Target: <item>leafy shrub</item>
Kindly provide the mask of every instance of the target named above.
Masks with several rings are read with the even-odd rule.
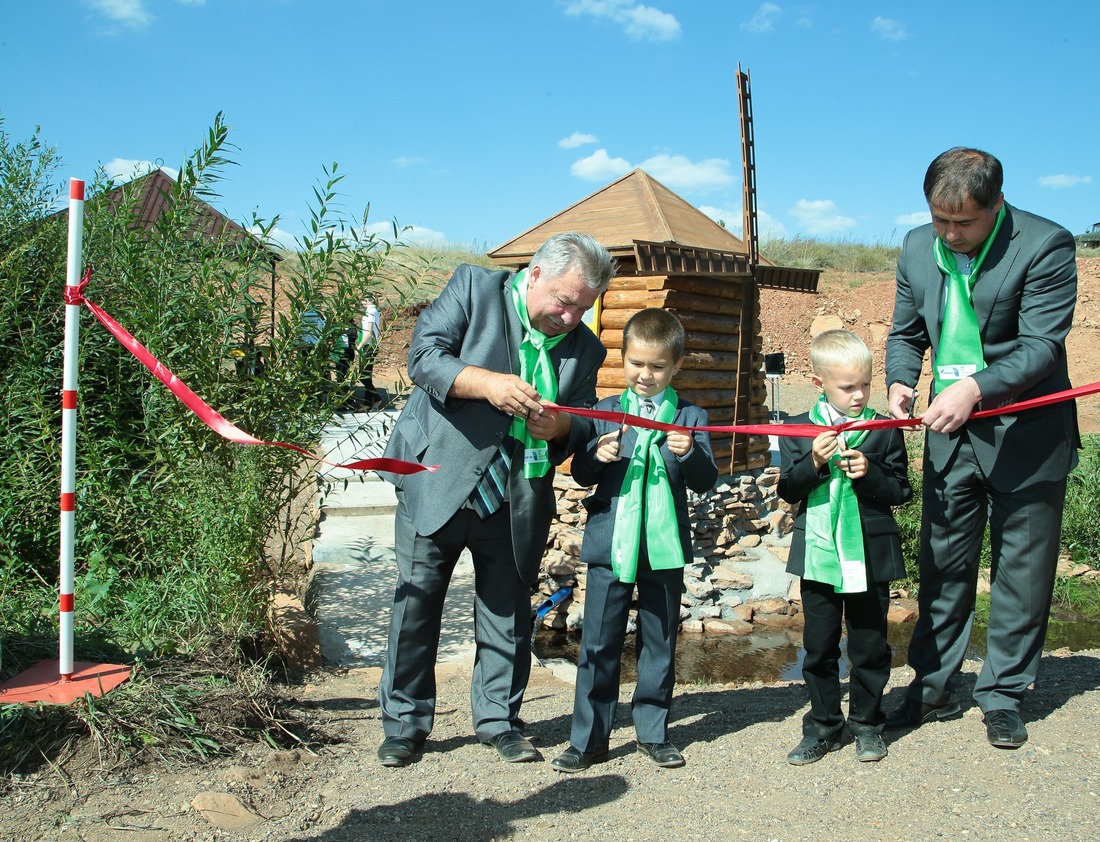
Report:
[[[325,169],[305,236],[280,267],[279,308],[270,306],[274,249],[264,240],[279,220],[252,219],[255,241],[231,232],[203,236],[202,216],[233,150],[220,114],[196,151],[185,160],[155,225],[138,224],[140,182],[119,187],[100,176],[87,192],[83,256],[95,269],[87,293],[220,414],[259,438],[310,446],[359,378],[356,370],[334,382],[331,362],[365,295],[375,292],[390,245],[332,212],[341,178],[336,165]],[[299,495],[313,493],[314,483],[301,455],[279,447],[239,447],[208,429],[96,321],[84,314],[80,345],[77,522],[77,643],[99,629],[123,649],[153,651],[181,646],[203,634],[248,634],[260,621],[267,595],[286,571],[266,567],[265,544],[273,532],[293,529],[285,516]],[[62,363],[67,218],[51,213],[62,190],[50,184],[60,160],[38,137],[15,144],[0,124],[0,398],[5,414],[0,446],[0,641],[55,634]],[[312,307],[326,320],[314,353],[305,353],[300,342],[304,312]],[[256,362],[262,347],[263,369],[239,366],[241,358]],[[13,671],[9,659],[0,662],[0,674]]]

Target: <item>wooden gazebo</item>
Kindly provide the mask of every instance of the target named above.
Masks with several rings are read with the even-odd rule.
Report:
[[[589,234],[604,244],[618,261],[618,274],[587,319],[609,352],[598,379],[599,397],[620,393],[627,386],[621,372],[622,327],[633,314],[646,307],[664,307],[678,315],[687,332],[684,364],[673,385],[684,398],[707,409],[712,425],[766,423],[768,418],[757,292],[758,286],[815,291],[819,273],[815,270],[786,269],[761,261],[754,274],[744,242],[639,168],[489,252],[488,256],[497,264],[517,268],[526,266],[539,246],[554,234],[572,230]],[[712,434],[714,453],[720,469],[731,474],[768,465],[769,442],[764,436]]]

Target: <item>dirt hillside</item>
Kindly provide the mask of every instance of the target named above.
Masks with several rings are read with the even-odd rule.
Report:
[[[872,350],[874,362],[874,388],[882,391],[879,396],[885,405],[884,361],[886,337],[891,325],[895,286],[893,273],[851,274],[828,272],[822,276],[818,295],[767,290],[761,292],[761,313],[763,348],[766,353],[782,351],[785,355],[787,375],[780,381],[780,402],[785,410],[789,405],[792,412],[802,410],[810,373],[808,350],[811,336],[822,329],[843,327],[860,335]],[[1069,370],[1073,386],[1081,386],[1100,381],[1100,256],[1078,258],[1078,298],[1073,327],[1068,339]],[[1082,433],[1100,433],[1100,396],[1090,396],[1077,403]],[[928,396],[925,384],[921,390]],[[784,397],[784,390],[793,401]]]

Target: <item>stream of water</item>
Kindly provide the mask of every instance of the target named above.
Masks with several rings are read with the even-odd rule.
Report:
[[[804,651],[801,646],[801,631],[757,631],[744,637],[681,634],[677,640],[676,679],[680,684],[768,682],[800,679]],[[1074,651],[1100,649],[1100,623],[1051,617],[1045,647],[1047,651],[1064,648]],[[580,635],[541,630],[536,637],[535,649],[540,659],[564,659],[576,664],[579,652]],[[907,647],[915,624],[890,625],[889,639],[893,652],[893,667],[905,666]],[[634,639],[632,634],[627,640],[622,662],[622,682],[633,682],[636,677]],[[982,659],[985,654],[986,629],[975,624],[967,657]],[[841,639],[841,678],[847,677],[849,666],[846,655],[846,639]]]

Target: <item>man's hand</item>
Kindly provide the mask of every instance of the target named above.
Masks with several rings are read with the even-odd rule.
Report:
[[[914,389],[898,381],[890,385],[888,393],[888,414],[895,419],[904,419],[913,417],[913,412],[916,393]]]
[[[537,406],[537,412],[532,412],[526,416],[527,429],[533,438],[545,441],[564,441],[571,431],[572,421],[570,414],[551,409],[541,404]],[[524,417],[522,413],[519,413],[520,417]]]
[[[539,401],[541,397],[533,387],[517,376],[493,371],[472,366],[468,366],[459,372],[450,390],[450,396],[465,399],[485,399],[495,407],[509,414],[530,419],[541,414],[543,409]]]
[[[955,431],[965,423],[973,411],[975,406],[982,398],[980,387],[972,377],[967,377],[953,383],[937,394],[922,417],[923,426],[934,432],[947,433]]]

